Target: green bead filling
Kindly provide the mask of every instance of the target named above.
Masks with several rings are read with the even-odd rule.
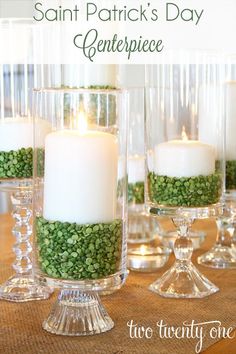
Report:
[[[49,221],[41,217],[36,217],[36,235],[38,251],[39,265],[42,271],[51,277],[71,280],[96,279],[111,275],[118,271],[120,267],[122,248],[122,220],[116,220],[110,223],[88,224],[80,225],[82,224],[54,221]]]
[[[144,182],[138,182],[134,183],[129,183],[128,186],[128,201],[129,203],[142,204],[144,203]]]
[[[44,171],[45,155],[45,150],[42,148],[37,148],[36,151],[37,170],[37,177],[43,177],[44,175]]]
[[[230,160],[226,161],[226,189],[229,190],[236,189],[236,160]]]
[[[22,148],[18,150],[12,150],[8,152],[0,151],[0,178],[4,179],[19,178],[32,178],[33,174],[33,148]],[[37,176],[42,177],[44,173],[44,149],[40,148],[36,151],[37,155]]]
[[[17,151],[12,150],[8,152],[2,151],[0,151],[0,178],[6,179],[9,178],[28,178],[32,177],[33,171],[33,149],[31,148],[22,148],[18,150],[15,150]]]
[[[201,207],[217,203],[221,197],[222,189],[222,178],[220,174],[216,173],[206,176],[201,175],[194,177],[185,177],[179,178],[156,175],[153,171],[148,174],[148,181],[149,197],[151,202],[168,206],[191,207]]]

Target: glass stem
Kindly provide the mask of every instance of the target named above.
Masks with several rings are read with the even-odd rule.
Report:
[[[174,224],[178,227],[178,236],[174,244],[174,250],[175,256],[177,261],[185,262],[189,262],[191,259],[193,251],[193,245],[192,241],[189,236],[189,230],[192,223],[192,219],[191,221],[183,218],[184,219],[173,219]]]
[[[228,230],[229,224],[224,219],[220,218],[219,217],[216,221],[217,226],[217,230],[216,245],[223,246],[230,246],[231,244],[231,236],[229,231]]]
[[[32,251],[32,246],[30,241],[30,237],[32,234],[32,226],[30,221],[32,214],[32,191],[18,191],[12,193],[11,198],[12,203],[13,207],[12,215],[15,221],[15,225],[13,226],[12,233],[16,238],[16,242],[14,246],[13,245],[13,250],[16,255],[16,259],[13,265],[14,270],[18,274],[29,274],[32,269],[32,264],[31,260],[30,255]]]

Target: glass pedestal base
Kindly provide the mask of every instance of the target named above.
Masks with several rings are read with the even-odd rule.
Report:
[[[232,247],[228,246],[218,245],[216,244],[212,247],[213,248],[198,258],[198,263],[205,266],[213,268],[222,269],[235,269],[236,267],[236,249]]]
[[[203,298],[212,294],[220,290],[196,269],[197,268],[189,261],[181,261],[177,260],[173,266],[159,279],[157,281],[150,285],[149,289],[154,292],[164,297],[177,298]]]
[[[54,305],[50,314],[43,324],[43,329],[53,334],[71,336],[82,336],[98,334],[111,330],[114,326],[114,324],[101,303],[99,297],[96,293],[88,291],[84,292],[79,290],[63,289],[60,293],[57,301]]]
[[[30,275],[20,274],[16,274],[10,278],[4,283],[0,287],[0,299],[15,302],[24,302],[28,301],[48,299],[53,291],[50,287],[44,285],[40,285],[37,281],[30,273]]]

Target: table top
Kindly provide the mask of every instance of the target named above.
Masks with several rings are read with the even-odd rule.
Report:
[[[157,320],[159,314],[168,313],[168,307],[173,306],[171,316],[166,318],[173,319],[175,309],[184,305],[187,312],[192,310],[192,304],[198,302],[200,307],[207,309],[217,303],[217,295],[213,295],[205,300],[176,300],[164,299],[146,289],[148,285],[158,278],[173,262],[173,255],[166,266],[155,273],[137,273],[131,272],[123,288],[110,296],[102,297],[102,301],[115,323],[115,328],[111,331],[101,335],[83,338],[62,337],[49,334],[42,330],[41,325],[56,297],[55,293],[50,300],[17,304],[4,301],[0,301],[0,353],[9,354],[19,353],[30,354],[79,353],[84,354],[88,353],[113,354],[147,353],[151,354],[168,353],[194,353],[194,346],[188,342],[180,343],[175,347],[171,341],[166,342],[166,351],[162,343],[155,339],[132,339],[128,336],[127,319],[133,319],[147,326]],[[0,215],[0,282],[6,280],[13,272],[10,266],[14,259],[14,255],[11,248],[15,240],[11,234],[12,221],[10,215]],[[236,354],[236,332],[234,329],[234,339],[220,339],[215,343],[207,344],[204,354]],[[207,231],[207,241],[204,247],[193,256],[194,264],[197,255],[208,249],[210,244],[213,244],[216,233],[214,220],[197,221],[195,228]],[[230,274],[230,278],[236,278],[236,270],[213,270],[197,266],[214,282],[218,282]],[[232,306],[232,313],[226,318],[230,317],[229,322],[235,330],[236,324],[236,311]],[[223,283],[232,288],[231,293],[235,290],[235,281]],[[225,312],[231,311],[231,303],[224,304]],[[224,287],[220,290],[223,296],[220,301],[224,298]],[[215,310],[220,313],[220,306]]]

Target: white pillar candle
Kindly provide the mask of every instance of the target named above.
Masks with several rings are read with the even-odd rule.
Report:
[[[236,160],[236,139],[235,135],[236,129],[236,81],[231,81],[226,83],[226,160]]]
[[[147,152],[146,156],[147,160],[147,167],[149,172],[153,172],[154,170],[154,160],[155,156],[154,154],[154,150],[150,149]]]
[[[202,175],[206,176],[215,173],[215,150],[213,146],[203,143],[199,141],[189,140],[173,140],[157,145],[155,148],[155,161],[154,172],[158,175],[181,178],[182,177],[192,177]]]
[[[18,150],[22,148],[28,148],[33,147],[33,123],[32,119],[28,118],[24,118],[18,117],[20,118],[8,118],[0,119],[0,151],[4,151],[7,152],[11,150]],[[39,148],[44,146],[45,135],[51,131],[51,125],[46,121],[40,119],[36,121],[37,145]]]
[[[89,223],[110,222],[114,220],[116,215],[117,170],[118,160],[118,149],[117,140],[114,135],[102,132],[89,131],[82,134],[76,130],[64,130],[49,134],[46,138],[45,145],[45,167],[44,190],[44,207],[43,214],[46,219],[50,220],[82,224]]]
[[[83,65],[70,66],[66,65],[64,67],[64,72],[63,83],[65,86],[76,87],[100,86],[107,86],[116,87],[116,78],[117,70],[116,65],[110,65],[87,64]]]
[[[134,156],[129,156],[128,161],[128,181],[129,183],[144,182],[145,178],[145,160],[144,156],[138,155],[132,155]]]

